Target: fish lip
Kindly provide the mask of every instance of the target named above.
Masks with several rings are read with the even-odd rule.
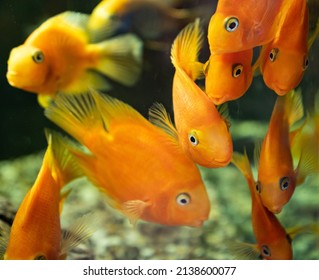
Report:
[[[275,214],[279,214],[282,210],[282,207],[271,207],[273,208],[269,208],[268,210],[273,213]]]
[[[289,91],[289,89],[285,89],[284,87],[276,86],[275,85],[274,90],[278,95],[282,96],[288,93]]]

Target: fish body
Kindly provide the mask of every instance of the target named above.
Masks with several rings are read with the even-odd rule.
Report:
[[[88,29],[90,30],[94,40],[99,38],[108,37],[119,31],[124,23],[126,17],[142,10],[143,11],[150,9],[155,11],[154,16],[161,14],[171,19],[186,20],[193,17],[190,11],[186,9],[179,9],[173,8],[174,1],[143,0],[103,0],[94,8],[90,16],[88,24]],[[141,14],[145,18],[145,14]],[[161,25],[165,25],[164,21]]]
[[[281,19],[282,10],[284,10],[284,0],[267,0],[263,1],[253,0],[238,1],[234,0],[222,0],[218,2],[215,13],[212,16],[209,23],[208,32],[208,39],[211,53],[218,54],[228,52],[236,52],[251,49],[257,46],[263,45],[271,41],[274,37]]]
[[[71,150],[87,177],[104,192],[110,205],[124,214],[133,222],[140,219],[151,222],[173,226],[177,225],[200,226],[208,217],[210,206],[206,191],[196,165],[186,156],[178,144],[177,139],[163,130],[149,122],[130,106],[118,100],[93,92],[86,95],[63,97],[56,98],[56,104],[48,107],[45,113],[49,118],[89,149],[90,153],[86,153],[73,148]]]
[[[249,49],[241,52],[217,54],[211,54],[205,70],[205,92],[212,100],[214,104],[219,105],[228,101],[237,99],[243,95],[248,90],[253,78],[253,71],[252,66],[253,50]]]
[[[300,178],[304,178],[309,175],[315,172],[317,161],[316,154],[310,146],[305,141],[298,146],[301,148],[299,160],[297,167],[294,167],[291,144],[291,126],[303,117],[303,108],[301,95],[301,91],[292,91],[284,96],[278,96],[270,120],[268,130],[262,144],[260,151],[255,152],[256,162],[259,161],[258,174],[258,181],[261,199],[264,205],[273,213],[279,213],[284,205],[289,201],[294,192]]]
[[[274,214],[267,209],[263,204],[260,197],[258,189],[258,185],[253,176],[250,164],[246,152],[244,155],[234,152],[232,161],[245,177],[247,181],[250,191],[252,204],[251,211],[251,219],[253,231],[256,239],[257,244],[243,244],[239,245],[238,251],[244,251],[249,252],[250,257],[255,258],[278,260],[288,260],[293,258],[293,252],[291,243],[292,239],[281,224]]]
[[[92,45],[89,40],[89,36],[86,30],[88,15],[74,12],[64,12],[53,17],[47,20],[31,33],[23,44],[11,50],[8,61],[7,80],[13,86],[31,92],[36,93],[40,96],[48,96],[53,97],[59,92],[71,94],[83,92],[90,88],[106,89],[111,87],[103,75],[127,86],[132,86],[138,79],[141,68],[141,59],[142,43],[135,35],[129,34],[123,35],[104,41]]]
[[[261,51],[260,72],[262,73],[265,84],[279,95],[283,95],[296,88],[303,78],[304,72],[308,65],[308,42],[309,16],[308,6],[306,0],[292,0],[284,15],[282,23],[274,39],[269,43],[263,46]]]
[[[21,259],[25,260],[29,259],[33,260],[48,259],[60,259],[63,254],[63,248],[60,247],[63,240],[61,235],[60,214],[61,207],[60,203],[63,198],[61,191],[62,187],[72,180],[82,175],[75,167],[74,163],[64,150],[57,146],[58,142],[52,143],[49,139],[49,146],[44,156],[42,165],[34,184],[24,198],[18,210],[15,218],[13,222],[9,239],[5,253],[4,259]],[[56,161],[59,157],[59,162]]]
[[[200,30],[199,21],[194,21],[196,22],[185,27],[177,37],[173,43],[171,55],[172,62],[175,68],[172,90],[174,118],[179,140],[186,154],[196,163],[206,167],[221,167],[225,166],[230,162],[232,153],[232,139],[229,130],[228,124],[224,117],[219,113],[213,102],[205,93],[194,81],[198,76],[203,67],[197,60],[197,56],[202,40],[202,34]]]

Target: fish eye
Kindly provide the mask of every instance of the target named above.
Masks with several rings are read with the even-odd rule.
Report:
[[[309,63],[308,56],[305,56],[304,58],[303,67],[303,71],[305,71],[308,67]]]
[[[44,55],[42,51],[36,51],[32,56],[32,60],[36,63],[38,64],[43,62],[44,60]]]
[[[232,76],[235,78],[239,77],[243,71],[243,65],[239,64],[234,64],[232,68]]]
[[[256,186],[256,191],[259,193],[261,193],[261,185],[259,181],[258,182],[257,180],[256,184],[255,188]]]
[[[266,245],[263,245],[261,249],[263,250],[261,252],[262,256],[266,257],[270,257],[271,256],[271,252],[270,248]]]
[[[176,201],[179,205],[184,206],[188,205],[191,201],[191,199],[189,195],[190,194],[184,193],[179,194],[176,198]]]
[[[193,132],[191,132],[188,137],[190,142],[193,146],[197,146],[199,143],[199,142],[195,133]]]
[[[226,18],[225,23],[225,28],[228,32],[232,32],[234,31],[238,28],[239,24],[239,20],[235,17],[228,17],[230,18]]]
[[[43,255],[38,255],[33,259],[36,260],[46,260],[46,257]]]
[[[288,189],[290,181],[288,177],[283,177],[280,179],[279,186],[280,184],[280,189],[284,191],[284,190]]]
[[[279,51],[279,50],[278,48],[274,48],[270,51],[269,56],[269,58],[271,62],[274,62],[276,59],[277,55]]]

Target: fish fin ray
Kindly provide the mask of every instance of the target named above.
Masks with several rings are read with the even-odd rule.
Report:
[[[260,139],[261,140],[256,140],[254,146],[254,163],[257,170],[258,170],[259,166],[260,156],[262,144],[263,141]]]
[[[72,225],[66,230],[63,230],[62,233],[61,251],[60,255],[62,256],[66,254],[72,249],[78,246],[78,245],[91,237],[97,229],[97,224],[99,220],[95,214],[90,213],[85,215],[84,215],[74,221]]]
[[[95,134],[97,130],[102,130],[107,131],[107,124],[103,120],[101,114],[97,108],[94,100],[91,93],[84,93],[86,94],[68,95],[58,94],[56,98],[55,97],[55,102],[45,109],[45,116],[48,118],[80,142],[85,145],[85,140],[89,137]]]
[[[203,64],[198,61],[198,55],[203,43],[203,32],[200,27],[200,21],[198,17],[194,23],[188,24],[179,34],[174,41],[171,50],[171,60],[175,68],[179,68],[183,70],[192,80],[196,80],[203,72]]]
[[[297,174],[297,185],[301,185],[306,179],[309,176],[315,174],[319,172],[318,148],[318,147],[314,146],[313,148],[312,145],[308,145],[305,143],[306,144],[302,145],[300,157],[298,165],[296,170]]]
[[[83,176],[83,174],[80,169],[75,159],[68,149],[65,143],[65,137],[61,134],[53,130],[49,129],[45,129],[45,134],[48,142],[50,142],[54,160],[53,166],[57,167],[51,171],[55,173],[59,172],[62,180],[62,186],[66,185],[73,180]]]
[[[247,154],[246,149],[244,150],[244,154],[241,154],[237,152],[233,152],[232,158],[231,162],[238,168],[248,181],[252,180],[253,182],[254,180],[254,179],[251,167]]]
[[[91,91],[91,93],[101,114],[103,119],[105,123],[110,123],[114,118],[119,119],[127,118],[130,119],[132,118],[138,120],[145,122],[147,122],[147,121],[142,115],[129,105],[117,99],[105,94],[100,94],[96,91]]]
[[[227,246],[231,252],[234,256],[234,259],[241,260],[257,260],[261,259],[261,255],[259,250],[257,244],[246,243],[237,241],[232,241],[234,242],[226,242]]]
[[[37,99],[39,104],[42,108],[46,108],[53,102],[54,98],[52,95],[48,95],[40,93],[39,95],[38,93]]]
[[[319,235],[319,227],[317,223],[312,223],[308,224],[299,226],[291,227],[293,228],[288,228],[286,231],[290,238],[293,240],[295,239],[297,235],[304,233],[313,233]]]
[[[302,100],[301,90],[297,90],[293,90],[284,96],[286,100],[286,108],[288,115],[288,121],[290,126],[291,126],[303,117],[304,113],[303,105]]]
[[[143,42],[137,37],[133,34],[124,34],[126,35],[121,35],[96,44],[96,48],[97,47],[101,55],[100,61],[97,65],[96,69],[108,77],[126,86],[133,86],[138,80],[140,76],[142,68]]]
[[[141,200],[130,200],[123,203],[122,206],[124,214],[127,216],[132,224],[135,225],[138,219],[140,219],[142,215],[145,210],[149,205],[150,204],[146,202]]]
[[[83,13],[71,11],[66,11],[59,14],[55,17],[58,20],[62,20],[66,22],[67,24],[77,28],[86,29],[87,23],[88,23],[89,15]]]
[[[165,131],[165,132],[176,140],[178,140],[178,136],[176,128],[173,123],[170,117],[163,104],[158,103],[154,103],[149,109],[149,120],[151,123]]]
[[[224,120],[225,121],[228,128],[232,127],[231,126],[230,118],[229,113],[228,105],[227,103],[223,103],[223,104],[217,106],[217,109],[220,115]]]

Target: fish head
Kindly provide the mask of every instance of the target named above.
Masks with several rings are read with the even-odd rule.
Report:
[[[262,72],[264,81],[267,86],[275,91],[278,95],[282,96],[286,94],[293,89],[296,88],[301,81],[303,77],[304,73],[308,66],[308,57],[307,53],[303,52],[296,51],[277,48],[276,46],[270,45],[267,49],[265,53],[264,62],[262,66]]]
[[[202,180],[199,178],[195,181],[189,181],[177,186],[170,185],[167,189],[163,190],[161,194],[156,197],[153,206],[153,211],[160,218],[160,223],[171,226],[181,226],[200,227],[208,218],[210,211],[210,204],[207,192]]]
[[[275,178],[271,176],[267,178],[258,180],[258,191],[260,195],[263,205],[271,212],[275,214],[280,213],[283,207],[287,204],[294,192],[296,184],[295,176],[291,175],[283,176]]]
[[[234,53],[226,53],[217,55],[211,55],[206,74],[205,86],[205,90],[207,94],[216,105],[219,105],[228,101],[237,99],[243,95],[247,90],[251,83],[253,78],[253,73],[251,64],[253,51],[252,49]]]
[[[267,260],[291,260],[293,257],[292,243],[291,239],[287,233],[285,236],[274,236],[274,238],[271,238],[267,244],[263,244],[259,245],[260,255],[262,259]]]
[[[239,51],[245,49],[243,42],[244,31],[238,15],[234,14],[228,14],[216,12],[211,18],[209,23],[208,30],[208,40],[210,48],[211,53],[218,54],[229,52]]]
[[[8,61],[8,67],[6,76],[8,81],[11,86],[30,91],[36,91],[38,87],[42,86],[45,83],[48,72],[48,69],[44,53],[39,49],[32,46],[25,45],[21,45],[11,50]]]
[[[188,134],[188,149],[189,155],[192,160],[198,164],[208,168],[212,168],[223,167],[229,164],[231,160],[233,149],[232,139],[230,134],[228,125],[224,119],[220,119],[221,121],[204,126],[199,127],[196,129],[191,129]]]

